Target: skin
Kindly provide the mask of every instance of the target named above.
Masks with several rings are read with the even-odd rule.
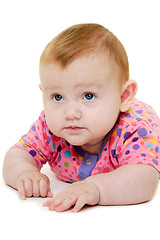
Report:
[[[64,69],[55,63],[49,64],[40,68],[40,77],[41,81],[40,88],[42,90],[45,114],[48,128],[56,135],[65,139],[73,145],[79,145],[84,150],[93,154],[98,154],[102,142],[105,136],[112,128],[116,121],[120,111],[125,112],[129,108],[137,90],[137,85],[135,81],[130,80],[122,84],[119,68],[112,58],[107,54],[102,54],[96,55],[93,53],[75,60]],[[55,211],[60,212],[67,210],[74,205],[73,212],[78,212],[85,204],[94,205],[115,205],[134,204],[144,202],[151,199],[157,187],[159,179],[159,174],[157,170],[150,166],[142,165],[127,165],[117,169],[112,172],[89,177],[82,181],[71,184],[68,188],[44,203],[43,206]],[[32,196],[52,197],[49,181],[48,177],[41,173],[39,168],[30,154],[14,146],[7,153],[4,161],[3,174],[6,183],[19,191],[21,199],[25,199]]]

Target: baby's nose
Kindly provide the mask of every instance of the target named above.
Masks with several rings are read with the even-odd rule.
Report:
[[[68,104],[66,108],[65,117],[66,120],[70,120],[79,119],[81,118],[81,112],[77,104]]]

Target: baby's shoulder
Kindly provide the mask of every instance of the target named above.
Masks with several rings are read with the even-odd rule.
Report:
[[[115,138],[115,136],[118,142],[122,137],[122,143],[132,135],[134,137],[137,133],[139,137],[143,137],[147,135],[147,133],[154,134],[159,140],[160,138],[160,120],[158,116],[152,107],[143,102],[140,101],[136,99],[134,99],[130,108],[125,112],[120,114],[116,123],[113,130],[112,129],[111,137]]]
[[[145,103],[136,99],[134,99],[132,103],[130,108],[126,112],[122,113],[120,113],[118,120],[122,125],[122,121],[123,122],[128,125],[137,126],[135,127],[147,124],[148,125],[153,125],[153,123],[159,124],[160,120],[158,116],[152,107]]]

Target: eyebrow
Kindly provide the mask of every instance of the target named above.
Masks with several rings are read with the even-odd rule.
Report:
[[[102,87],[100,84],[96,83],[91,83],[87,84],[83,83],[84,84],[78,84],[74,86],[77,87],[98,87],[98,88]]]
[[[62,89],[62,87],[60,86],[52,86],[50,87],[46,87],[45,86],[44,91],[48,91],[58,89]]]

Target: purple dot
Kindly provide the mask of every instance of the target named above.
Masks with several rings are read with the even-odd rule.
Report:
[[[139,149],[139,145],[137,144],[136,143],[133,147],[134,150],[138,150]]]
[[[147,130],[144,128],[140,128],[138,131],[138,135],[142,137],[146,136],[147,134]]]
[[[126,141],[127,137],[128,139],[131,134],[131,132],[127,132],[124,134],[124,138]]]
[[[58,152],[61,152],[61,145],[59,145],[57,149]]]
[[[31,128],[32,131],[36,131],[36,128],[34,124]]]
[[[138,137],[134,137],[132,140],[132,142],[136,142],[138,139]]]
[[[124,115],[128,118],[131,118],[131,114],[130,113],[126,113],[126,115]]]
[[[141,154],[141,156],[146,157],[146,154],[142,153],[144,154]]]
[[[29,153],[34,157],[36,156],[36,151],[35,150],[31,150]]]
[[[136,113],[141,114],[143,113],[143,110],[139,110],[135,111]]]
[[[121,128],[117,130],[117,136],[121,137],[119,136],[121,136],[122,128]]]
[[[130,152],[128,149],[125,153],[125,155],[128,155]]]
[[[140,118],[136,118],[137,121],[141,121],[143,119]]]
[[[112,153],[112,157],[115,158],[115,150],[112,150],[111,153]]]
[[[159,147],[157,146],[156,145],[155,152],[157,153],[159,151]]]
[[[52,135],[54,134],[49,130],[49,134]]]
[[[158,165],[158,161],[154,159],[152,159],[153,163],[156,165]]]
[[[46,164],[46,161],[41,161],[42,164]]]
[[[47,136],[48,145],[50,142],[50,138],[51,137]]]

